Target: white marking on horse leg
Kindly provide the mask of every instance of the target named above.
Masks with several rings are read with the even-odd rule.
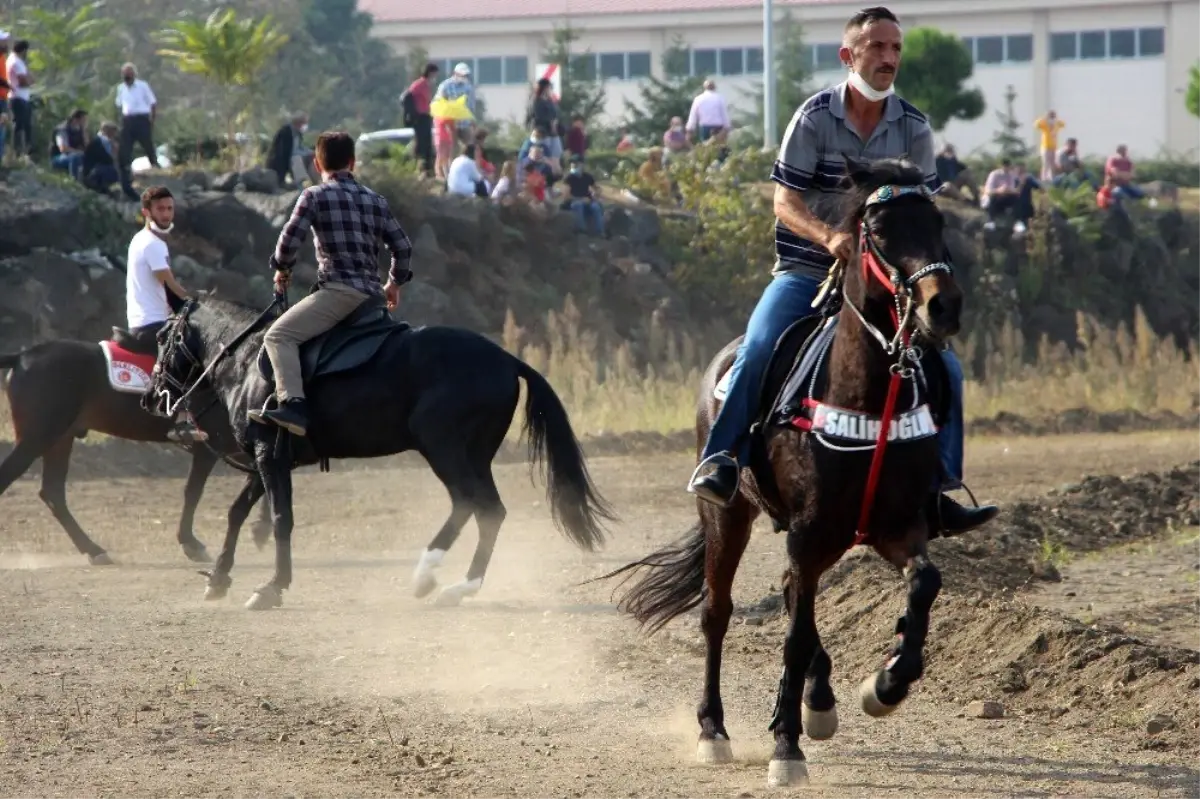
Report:
[[[767,783],[769,787],[783,787],[793,785],[802,785],[808,783],[808,775],[805,760],[780,760],[772,759],[769,764]]]
[[[882,718],[888,716],[897,709],[898,705],[886,705],[879,698],[876,691],[876,681],[880,672],[876,672],[867,677],[860,685],[860,699],[863,711],[868,715],[875,718]]]
[[[730,739],[719,735],[713,739],[707,739],[701,738],[698,743],[697,752],[697,761],[700,763],[713,765],[733,763],[733,754]]]
[[[811,740],[828,740],[834,736],[838,728],[838,718],[836,706],[827,711],[818,711],[810,708],[802,702],[801,707],[801,720],[804,731]]]
[[[413,579],[414,583],[413,592],[418,599],[428,595],[438,584],[433,571],[440,566],[446,554],[446,550],[436,549],[425,549],[422,554],[415,569]]]
[[[482,578],[470,579],[444,588],[436,601],[437,606],[457,606],[462,599],[477,594],[482,587]]]

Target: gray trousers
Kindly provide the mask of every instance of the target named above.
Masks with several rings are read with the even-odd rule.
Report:
[[[328,281],[323,287],[294,304],[272,324],[265,336],[264,345],[273,368],[276,386],[276,395],[280,402],[305,398],[299,355],[299,348],[301,344],[331,329],[368,299],[368,295],[344,284]]]

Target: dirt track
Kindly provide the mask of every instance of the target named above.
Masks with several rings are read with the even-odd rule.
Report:
[[[1165,647],[1195,623],[1195,545],[1177,536],[1159,550],[1171,563],[1180,601],[1154,606],[1169,617],[1172,634],[1156,641],[1154,624],[1135,629],[1146,645],[1031,608],[1025,602],[1075,583],[1070,614],[1093,602],[1088,625],[1135,616],[1150,563],[1124,569],[1125,549],[1065,565],[1066,582],[1021,589],[1016,600],[990,576],[983,542],[943,542],[948,582],[935,608],[925,677],[901,710],[885,721],[868,720],[857,707],[855,686],[881,659],[900,608],[899,579],[853,554],[818,602],[820,624],[833,658],[842,725],[834,741],[805,743],[812,783],[786,792],[765,788],[769,715],[780,666],[781,622],[775,614],[751,612],[727,639],[724,693],[737,764],[718,768],[695,765],[695,707],[703,673],[694,615],[647,640],[613,610],[606,587],[573,585],[680,535],[695,513],[681,487],[690,469],[686,456],[592,459],[595,476],[624,519],[602,556],[580,555],[551,528],[540,488],[530,486],[524,466],[497,468],[508,514],[484,592],[460,609],[438,609],[409,596],[414,557],[442,522],[449,501],[427,469],[298,475],[295,583],[280,611],[252,615],[239,604],[269,572],[270,556],[243,539],[231,601],[202,603],[203,581],[173,545],[180,481],[127,479],[72,483],[72,505],[82,523],[122,564],[110,569],[86,567],[36,497],[36,481],[27,477],[0,499],[4,536],[0,544],[0,795],[239,795],[664,796],[991,795],[1190,796],[1198,790],[1196,689],[1200,680],[1194,649]],[[968,448],[969,477],[980,500],[1032,497],[1088,474],[1158,470],[1196,458],[1195,434],[1175,433],[974,441]],[[770,607],[782,566],[782,539],[760,528],[744,559],[734,596],[741,606]],[[198,516],[198,532],[215,553],[234,478],[214,479]],[[440,573],[444,583],[461,579],[475,543],[471,524]],[[999,699],[1009,710],[1005,719],[982,722],[962,712],[973,699]],[[1164,733],[1147,734],[1146,721],[1158,712],[1173,717]],[[1013,537],[1003,530],[980,537],[990,547]],[[1004,686],[1016,669],[1027,688]]]

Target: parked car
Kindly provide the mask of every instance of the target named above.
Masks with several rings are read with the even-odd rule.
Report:
[[[386,156],[390,151],[396,150],[410,154],[415,142],[415,130],[411,128],[394,128],[361,133],[357,141],[357,155],[361,159],[372,157]]]

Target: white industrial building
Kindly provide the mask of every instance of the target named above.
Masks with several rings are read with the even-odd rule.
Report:
[[[1076,136],[1085,155],[1107,155],[1117,143],[1126,143],[1135,157],[1154,157],[1166,151],[1195,158],[1200,152],[1200,121],[1188,114],[1184,100],[1190,65],[1200,60],[1200,0],[1002,0],[898,0],[887,4],[905,27],[931,26],[961,35],[973,51],[976,66],[973,79],[986,95],[989,110],[977,121],[951,122],[941,137],[956,144],[961,156],[989,146],[1008,85],[1016,89],[1015,115],[1029,126],[1029,142],[1035,142],[1032,122],[1050,108],[1067,124],[1062,136]],[[401,51],[419,45],[446,68],[461,60],[473,66],[473,78],[492,118],[523,118],[535,66],[554,27],[565,22],[582,32],[579,51],[591,51],[580,63],[606,81],[609,118],[620,120],[627,100],[637,100],[639,81],[649,74],[661,76],[661,56],[678,36],[689,45],[692,74],[713,76],[734,109],[747,107],[762,76],[762,0],[360,0],[360,7],[376,18],[375,32]],[[803,24],[818,84],[829,85],[843,79],[836,52],[846,18],[869,3],[862,0],[775,0],[777,17],[789,13]]]

